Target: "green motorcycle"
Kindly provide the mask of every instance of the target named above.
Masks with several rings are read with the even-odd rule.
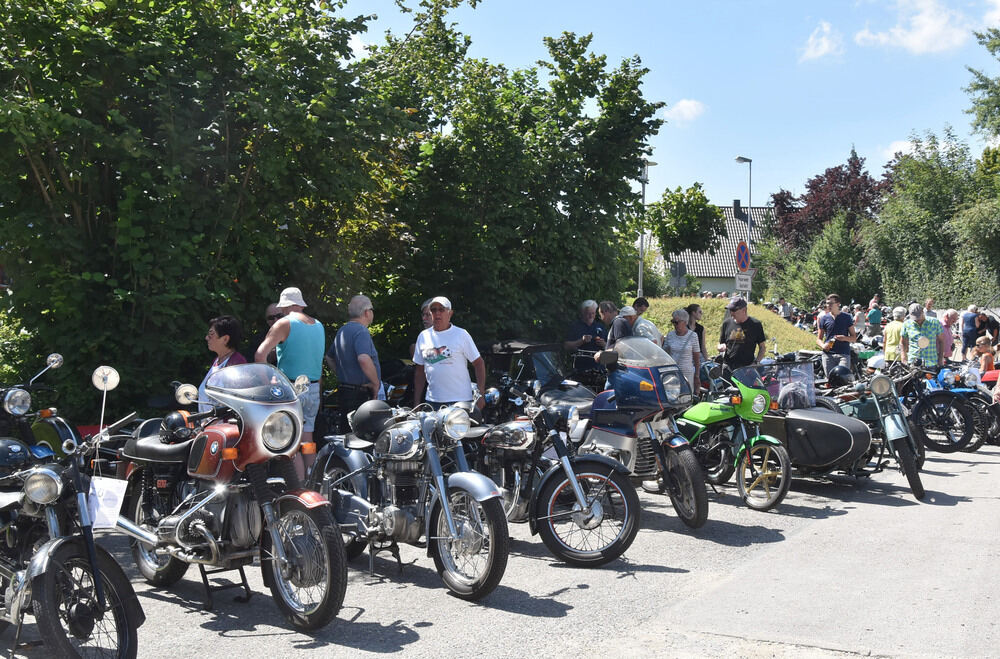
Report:
[[[706,400],[691,407],[677,419],[677,425],[690,444],[705,471],[707,482],[716,485],[726,483],[735,472],[737,488],[742,499],[750,508],[765,511],[777,506],[788,492],[791,480],[791,466],[788,452],[777,438],[759,433],[759,425],[772,405],[772,398],[757,369],[751,366],[737,369],[727,378],[719,378],[721,367],[713,367],[711,375],[713,381],[722,383],[714,387]]]

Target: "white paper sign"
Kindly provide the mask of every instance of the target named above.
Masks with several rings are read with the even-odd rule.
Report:
[[[91,478],[90,492],[88,499],[88,505],[94,529],[111,529],[115,528],[125,496],[128,482],[124,480],[96,476]]]

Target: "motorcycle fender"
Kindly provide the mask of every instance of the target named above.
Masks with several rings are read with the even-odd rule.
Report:
[[[350,471],[354,472],[369,465],[371,461],[368,455],[361,451],[346,448],[340,441],[329,441],[318,453],[305,485],[308,489],[321,490],[322,479],[325,474],[330,461],[335,457],[339,458],[344,461]],[[362,473],[353,475],[350,480],[357,493],[363,498],[368,499],[368,480]]]
[[[51,556],[58,548],[67,543],[77,543],[85,556],[87,552],[86,544],[80,536],[53,538],[38,549],[32,558],[26,571],[24,584],[33,588],[35,579],[42,577],[48,568]],[[141,626],[145,620],[144,612],[132,586],[127,577],[122,573],[123,581],[129,584],[127,591],[119,594],[125,607],[136,612],[137,620],[137,626]],[[119,565],[106,549],[95,543],[95,550],[98,555],[102,555],[117,567]],[[30,588],[25,593],[30,596]]]
[[[762,444],[781,445],[781,441],[772,436],[768,435],[758,434],[750,439],[750,446],[752,447],[758,444]],[[735,462],[738,465],[745,450],[745,445],[741,445],[737,452]]]
[[[275,503],[277,508],[280,510],[283,504],[292,501],[296,501],[308,509],[313,509],[318,507],[331,505],[330,501],[320,493],[314,490],[296,489],[287,492],[276,498]]]
[[[478,501],[483,501],[502,496],[499,487],[490,479],[484,475],[474,471],[450,473],[446,477],[446,487],[450,489],[454,487],[466,490]],[[431,512],[439,502],[443,493],[435,492],[427,508],[428,513],[425,520],[425,538],[427,538],[427,555],[431,556],[430,525],[432,516]]]
[[[884,417],[884,422],[886,438],[891,441],[908,437],[908,430],[906,421],[901,413],[893,413]]]
[[[532,491],[528,509],[529,513],[528,518],[529,528],[532,535],[537,535],[537,522],[538,512],[536,508],[538,501],[538,495],[550,480],[556,477],[564,470],[561,462],[554,462],[537,482]],[[578,464],[595,463],[626,476],[629,474],[629,470],[618,461],[606,456],[595,454],[572,455],[569,460],[575,471]]]

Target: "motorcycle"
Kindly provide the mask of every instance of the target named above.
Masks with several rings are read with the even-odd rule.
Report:
[[[1000,435],[1000,413],[993,402],[990,390],[982,386],[978,368],[969,364],[960,364],[958,370],[948,367],[941,368],[934,379],[926,381],[928,389],[949,391],[961,397],[969,404],[974,416],[974,435],[972,441],[962,450],[966,452],[975,452],[985,443]]]
[[[502,399],[515,398],[520,406],[526,406],[528,417],[474,430],[464,440],[470,444],[475,469],[491,478],[503,491],[505,513],[509,522],[528,523],[532,535],[538,534],[547,548],[556,556],[568,563],[585,567],[602,565],[620,556],[631,546],[639,529],[640,508],[638,496],[628,477],[628,471],[620,462],[601,455],[574,453],[564,438],[571,430],[570,424],[580,423],[576,408],[564,405],[540,407],[530,395],[505,381],[503,391],[491,389],[486,392],[486,410],[506,406]]]
[[[471,419],[466,409],[448,406],[436,412],[390,408],[386,402],[377,400],[363,403],[349,418],[352,434],[329,436],[309,475],[308,483],[335,502],[333,512],[342,532],[348,536],[347,553],[354,558],[368,547],[370,572],[374,573],[374,557],[381,551],[389,551],[400,562],[398,542],[421,546],[424,538],[427,552],[446,587],[463,600],[478,600],[492,592],[501,580],[507,564],[509,548],[508,528],[498,488],[488,477],[468,469],[459,441],[470,431]],[[442,465],[443,456],[449,455],[457,462],[458,468],[447,475]]]
[[[674,417],[693,401],[689,385],[674,361],[667,353],[647,339],[640,337],[627,337],[616,342],[613,349],[599,353],[599,362],[607,368],[613,389],[600,393],[594,398],[588,419],[579,435],[579,452],[595,453],[619,460],[635,478],[642,479],[643,488],[653,492],[667,492],[678,515],[687,526],[697,529],[704,524],[708,515],[707,489],[702,469],[687,440],[678,429]]]
[[[49,657],[109,656],[134,658],[137,653],[137,630],[145,621],[143,610],[124,571],[106,550],[95,543],[90,506],[89,480],[83,468],[95,451],[94,441],[77,442],[69,437],[59,451],[67,456],[57,463],[49,455],[36,459],[27,445],[18,439],[7,437],[0,439],[0,468],[9,473],[0,478],[0,528],[6,541],[0,544],[0,593],[4,594],[0,617],[4,624],[15,624],[12,652],[18,647],[24,615],[32,612]]]
[[[51,389],[34,383],[47,371],[60,368],[64,362],[62,355],[53,352],[46,358],[46,366],[25,384],[16,384],[0,388],[0,397],[3,401],[3,408],[0,414],[0,437],[16,437],[28,447],[38,458],[53,457],[64,457],[63,443],[70,438],[78,445],[81,439],[76,429],[59,416],[54,408],[43,408],[32,414],[28,414],[32,404],[31,392]]]
[[[206,592],[205,609],[212,608],[212,592],[226,586],[211,586],[207,575],[238,569],[246,602],[252,595],[243,569],[259,556],[263,579],[282,615],[298,630],[314,630],[326,624],[340,611],[346,588],[346,561],[342,538],[331,515],[331,503],[319,492],[300,488],[291,459],[300,449],[302,420],[301,405],[297,398],[309,386],[304,377],[292,384],[272,365],[260,363],[230,366],[211,374],[205,385],[208,401],[197,401],[198,390],[188,383],[176,389],[177,402],[184,406],[197,402],[211,403],[213,409],[178,421],[170,414],[159,423],[143,423],[120,451],[128,482],[127,513],[118,518],[117,528],[133,538],[131,549],[139,572],[153,586],[167,586],[181,579],[191,564],[198,565]]]
[[[772,407],[772,397],[754,366],[734,370],[729,378],[730,386],[711,395],[709,400],[695,404],[677,418],[677,425],[692,447],[706,473],[706,480],[713,485],[726,483],[735,471],[738,492],[746,505],[757,510],[769,510],[779,504],[787,494],[791,481],[791,465],[788,453],[777,438],[759,433],[759,426],[766,411]],[[710,381],[714,381],[721,367],[716,366],[710,374]],[[812,378],[811,365],[804,377]]]
[[[954,392],[938,388],[928,384],[938,376],[939,368],[924,368],[919,362],[907,365],[897,362],[890,365],[886,373],[893,378],[902,404],[909,412],[909,417],[913,422],[913,434],[927,449],[944,453],[952,453],[966,448],[973,440],[976,429],[976,419],[973,410],[965,400]]]

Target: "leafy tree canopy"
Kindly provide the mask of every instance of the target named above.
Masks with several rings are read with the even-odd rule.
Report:
[[[649,205],[647,212],[647,219],[665,257],[686,251],[714,253],[719,241],[727,235],[724,216],[719,208],[709,203],[700,183],[696,182],[686,190],[680,188],[665,191],[660,201]]]

